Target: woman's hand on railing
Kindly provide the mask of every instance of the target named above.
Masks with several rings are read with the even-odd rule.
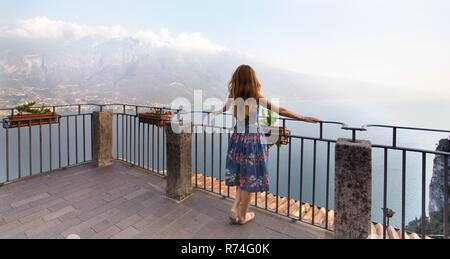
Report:
[[[308,123],[312,123],[316,124],[322,122],[321,120],[313,117],[303,117],[301,120]]]
[[[208,113],[214,116],[223,115],[225,113],[223,109],[219,109],[217,110],[213,110],[207,111]]]

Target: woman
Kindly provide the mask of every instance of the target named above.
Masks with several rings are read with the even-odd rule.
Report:
[[[233,105],[234,111],[234,116],[237,122],[235,129],[235,133],[231,137],[227,153],[226,168],[226,185],[232,187],[237,187],[236,198],[230,212],[230,219],[233,224],[245,225],[255,219],[255,214],[249,211],[250,204],[252,193],[265,192],[269,191],[268,168],[267,164],[268,154],[268,148],[264,134],[261,129],[258,122],[259,108],[261,106],[278,113],[282,116],[310,123],[317,123],[321,121],[315,118],[302,116],[272,104],[269,100],[262,96],[260,92],[261,86],[257,78],[254,70],[248,65],[240,65],[234,73],[229,83],[229,98],[224,108],[216,113],[220,113],[227,112]]]

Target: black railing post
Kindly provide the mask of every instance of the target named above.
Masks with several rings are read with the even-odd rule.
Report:
[[[193,126],[193,130],[195,141],[194,153],[194,158],[195,182],[195,188],[199,187],[198,186],[198,136],[197,127]]]
[[[387,201],[388,189],[388,181],[387,183],[388,175],[388,149],[384,147],[384,163],[383,190],[383,239],[387,239],[387,228],[389,227],[387,224],[387,212],[388,210],[387,205],[388,199]]]
[[[49,171],[52,172],[53,172],[53,157],[52,138],[52,125],[53,124],[49,123],[49,144]]]
[[[160,155],[161,150],[160,143],[160,132],[161,130],[158,126],[157,128],[157,151],[156,155],[157,163],[157,170],[158,174],[161,174],[160,165],[160,157],[161,153]]]
[[[317,140],[314,140],[313,143],[313,163],[312,190],[312,216],[311,221],[312,225],[315,225],[316,207],[316,188],[317,168]]]
[[[407,167],[406,169],[407,163],[407,154],[406,150],[403,150],[402,155],[402,193],[401,197],[402,201],[401,230],[401,239],[405,239],[406,235],[406,208],[406,185]]]
[[[424,151],[422,154],[422,202],[421,207],[422,205],[422,212],[421,225],[422,231],[421,232],[422,239],[425,239],[426,237],[426,233],[427,229],[426,224],[426,187],[427,189],[426,182],[426,168],[427,170],[426,161],[426,154]]]
[[[66,139],[67,143],[66,147],[67,145],[67,167],[71,166],[70,165],[70,118],[68,115],[66,118],[66,124],[67,137]]]
[[[44,172],[43,171],[43,143],[42,126],[42,121],[40,118],[39,123],[39,137],[40,153],[40,173]]]
[[[220,135],[219,146],[219,194],[222,195],[222,165],[223,143],[223,132],[226,125],[222,127],[221,126],[219,137]],[[256,202],[257,204],[257,201]]]
[[[9,130],[10,129],[6,128],[6,135],[5,133],[6,139],[5,148],[6,148],[5,152],[6,156],[6,162],[5,160],[6,168],[6,181],[8,182],[10,180],[10,176],[9,157]]]
[[[84,114],[83,113],[82,118],[83,122],[82,123],[83,131],[82,129],[83,135],[82,133],[83,143],[83,162],[86,162],[86,115]]]
[[[121,116],[121,121],[122,119],[121,126],[121,153],[120,160],[124,161],[125,147],[124,142],[125,144],[125,117],[124,112]]]
[[[17,130],[18,130],[18,136],[17,134],[18,140],[18,172],[18,178],[20,179],[22,175],[21,165],[22,164],[21,161],[21,123],[23,122],[19,122]]]
[[[150,124],[147,124],[147,170],[150,170]]]
[[[362,132],[366,131],[366,128],[362,127],[350,127],[346,125],[345,125],[341,128],[344,130],[351,131],[352,136],[351,141],[355,143],[356,141],[357,143],[357,132]]]
[[[74,115],[75,123],[75,144],[74,142],[75,146],[75,164],[78,164],[79,162],[78,141],[78,115]]]
[[[443,219],[444,224],[443,229],[444,227],[444,239],[448,239],[449,223],[449,215],[448,211],[449,207],[449,180],[448,176],[449,174],[449,156],[445,154],[444,159],[444,208],[444,214],[443,212],[444,221]]]
[[[290,203],[291,199],[291,178],[292,152],[292,139],[289,135],[288,158],[288,189],[287,194],[288,199],[287,216],[290,217],[291,213],[291,207]]]
[[[326,205],[325,210],[326,208],[325,223],[325,228],[328,229],[329,229],[329,199],[330,193],[329,195],[330,189],[330,163],[331,147],[331,143],[329,142],[327,142],[327,157],[326,176]]]
[[[395,126],[393,129],[393,147],[396,148],[397,146],[397,129]]]
[[[320,139],[323,139],[323,122],[320,122]]]
[[[61,121],[59,117],[58,122],[58,162],[59,168],[62,168],[61,153]],[[30,151],[31,149],[31,142],[32,144],[31,137],[31,126],[30,129]],[[30,160],[31,162],[31,158],[30,156]],[[31,173],[31,170],[30,171]]]
[[[29,121],[29,139],[29,176],[32,176],[32,172],[33,168],[32,163],[33,159],[32,158],[33,154],[32,149],[33,138],[32,137],[32,130],[31,121]]]
[[[299,180],[299,221],[302,221],[302,217],[303,195],[303,185],[304,167],[304,148],[305,142],[303,138],[301,139],[300,156],[300,163],[299,168],[300,166],[299,175],[300,173]]]
[[[215,125],[210,125],[212,126],[211,131],[211,191],[214,192],[214,147],[214,130],[213,126]]]

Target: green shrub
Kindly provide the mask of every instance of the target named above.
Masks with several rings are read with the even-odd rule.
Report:
[[[51,110],[47,108],[36,108],[32,106],[36,105],[36,102],[32,101],[34,102],[28,102],[19,106],[15,107],[15,109],[20,115],[25,114],[42,114],[51,113]]]

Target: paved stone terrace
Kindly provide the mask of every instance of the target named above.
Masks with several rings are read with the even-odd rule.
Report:
[[[96,238],[101,239],[111,238],[124,239],[138,238],[151,239],[209,239],[213,238],[234,239],[287,239],[292,238],[311,239],[328,237],[330,233],[302,223],[293,223],[289,220],[260,210],[256,210],[257,220],[247,226],[236,226],[229,223],[227,215],[231,202],[209,193],[198,191],[185,201],[178,203],[165,197],[165,179],[158,176],[116,161],[112,166],[100,170],[88,164],[28,179],[0,187],[0,238],[35,239],[49,238],[54,239],[66,238],[73,233],[84,239]]]

